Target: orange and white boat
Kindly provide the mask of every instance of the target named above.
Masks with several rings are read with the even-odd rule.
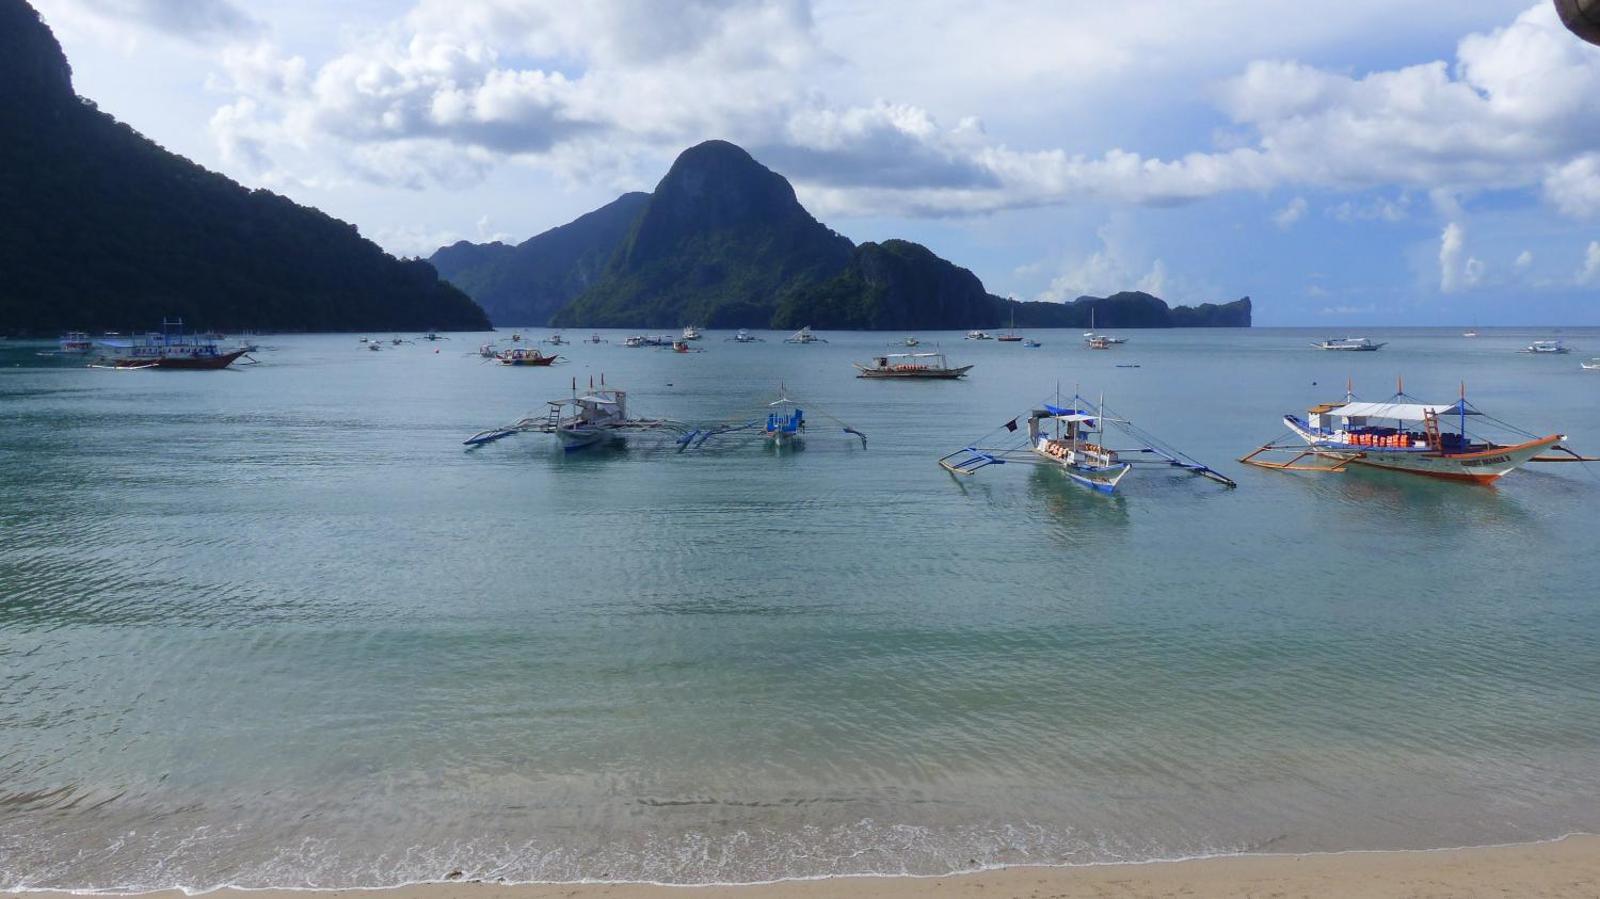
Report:
[[[1459,400],[1448,404],[1423,403],[1401,392],[1385,402],[1362,402],[1347,392],[1346,400],[1313,405],[1304,416],[1286,414],[1282,421],[1301,443],[1268,444],[1242,458],[1240,462],[1278,470],[1341,471],[1353,464],[1445,479],[1488,484],[1529,462],[1594,461],[1561,446],[1565,434],[1536,435],[1487,416],[1466,400],[1464,386]],[[1285,463],[1262,457],[1271,451],[1299,451]]]

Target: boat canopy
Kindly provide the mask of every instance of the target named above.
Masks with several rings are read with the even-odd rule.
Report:
[[[1077,409],[1060,407],[1049,404],[1044,404],[1044,411],[1052,418],[1062,421],[1092,422],[1099,416]]]
[[[1460,402],[1447,405],[1385,402],[1352,402],[1328,411],[1329,413],[1345,418],[1372,418],[1405,421],[1424,421],[1430,414],[1437,417],[1452,416],[1481,414],[1469,407],[1464,408]]]

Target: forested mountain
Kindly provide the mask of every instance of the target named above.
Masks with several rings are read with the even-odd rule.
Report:
[[[463,241],[437,251],[429,260],[442,276],[474,297],[494,322],[511,325],[542,325],[598,280],[651,197],[648,193],[632,192],[567,224],[542,233],[513,247],[502,243],[474,244]]]
[[[711,327],[764,327],[772,323],[780,293],[830,277],[843,268],[852,254],[852,244],[814,219],[799,203],[788,180],[762,166],[740,148],[724,141],[708,141],[683,152],[656,188],[598,282],[555,316],[552,323],[573,325],[667,327],[692,321]]]
[[[1248,297],[1228,304],[1172,308],[1147,293],[1120,293],[1107,298],[1081,297],[1070,303],[1008,301],[988,293],[976,275],[909,241],[892,240],[855,246],[808,214],[787,181],[731,143],[710,141],[683,151],[652,194],[630,194],[577,220],[517,245],[458,243],[435,252],[433,260],[446,277],[482,302],[498,323],[592,327],[670,328],[679,326],[865,329],[994,329],[1015,320],[1019,327],[1086,327],[1091,321],[1108,328],[1216,326],[1249,327],[1252,309]]]
[[[191,326],[229,330],[367,330],[478,329],[488,327],[483,311],[460,290],[441,280],[428,262],[392,258],[349,224],[265,190],[251,190],[165,150],[74,94],[68,62],[49,28],[24,0],[0,0],[0,307],[0,332],[47,334],[66,329],[139,331],[158,325],[164,317],[182,316]]]

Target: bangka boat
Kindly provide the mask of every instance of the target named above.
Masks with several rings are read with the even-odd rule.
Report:
[[[538,349],[534,347],[514,347],[501,353],[496,357],[502,365],[511,366],[525,366],[544,367],[552,365],[561,357],[557,355],[545,355]]]
[[[596,345],[609,342],[604,338],[597,333],[592,333],[586,342]]]
[[[692,341],[701,340],[703,335],[700,329],[693,325],[688,325],[683,328],[681,339],[687,341]]]
[[[1479,336],[1479,332],[1475,329],[1470,329],[1462,333],[1463,338],[1475,338]]]
[[[1347,386],[1346,399],[1312,406],[1303,417],[1289,413],[1282,418],[1297,443],[1268,443],[1240,459],[1244,463],[1273,470],[1339,472],[1354,464],[1444,479],[1488,484],[1529,462],[1594,461],[1560,445],[1566,435],[1536,435],[1487,416],[1467,401],[1464,386],[1454,403],[1426,403],[1404,393],[1403,386],[1385,402],[1359,402]],[[1511,437],[1489,437],[1468,429],[1469,418],[1480,432],[1492,428]],[[1273,461],[1271,453],[1294,452],[1286,461]]]
[[[972,330],[967,333],[964,339],[969,340],[990,340],[994,337],[981,330]]]
[[[939,465],[953,474],[967,476],[992,465],[1025,464],[1050,467],[1062,472],[1070,481],[1102,493],[1113,493],[1136,466],[1153,466],[1184,470],[1232,488],[1237,483],[1123,419],[1110,414],[1101,403],[1092,403],[1076,395],[1068,403],[1046,402],[1008,421],[983,439],[1005,433],[1011,442],[998,448],[974,443],[939,458]],[[1137,443],[1127,448],[1113,448],[1107,445],[1107,424]],[[1021,419],[1026,421],[1022,443],[1015,441]]]
[[[366,347],[369,351],[378,352],[382,350],[382,342],[374,341],[367,344]]]
[[[566,340],[558,330],[543,340],[544,343],[554,346],[568,345],[570,341]]]
[[[919,339],[914,336],[908,336],[903,339],[902,344],[907,347],[912,348],[916,347],[920,345]]]
[[[1331,351],[1352,351],[1356,352],[1369,351],[1376,351],[1387,344],[1383,342],[1375,342],[1365,337],[1343,337],[1341,338],[1330,338],[1311,344],[1315,348]]]
[[[109,352],[90,365],[97,368],[182,370],[219,370],[227,368],[237,360],[248,356],[245,348],[222,349],[214,337],[184,333],[182,319],[162,321],[162,330],[135,337],[102,339],[98,344]]]
[[[1571,352],[1559,338],[1552,340],[1536,340],[1520,352],[1531,354],[1545,355],[1566,354]]]
[[[680,338],[673,341],[670,348],[673,352],[682,354],[691,353],[701,353],[706,351],[704,349],[693,346],[687,339]]]
[[[812,332],[810,326],[805,326],[785,340],[784,343],[803,344],[808,344],[818,342],[827,343],[825,339],[815,336]]]
[[[442,340],[449,340],[449,338],[441,335],[434,331],[430,331],[423,335],[423,339],[430,342],[436,342]]]
[[[686,430],[677,440],[678,451],[707,449],[742,439],[758,439],[766,446],[780,450],[799,447],[804,444],[811,420],[801,405],[780,385],[778,397],[757,410],[755,414],[713,424],[699,425]],[[819,417],[837,425],[838,433],[859,439],[862,449],[866,448],[867,438],[864,433],[825,413],[817,413]]]
[[[70,331],[59,339],[59,354],[87,354],[94,350],[95,343],[85,331]]]
[[[527,417],[507,426],[482,431],[463,442],[467,447],[477,447],[518,433],[529,432],[555,434],[565,452],[625,443],[629,432],[660,431],[680,432],[686,429],[681,423],[666,419],[631,418],[627,413],[627,394],[624,390],[605,386],[603,375],[597,388],[591,380],[588,390],[580,393],[574,378],[571,397],[547,402],[548,410],[544,415]]]
[[[1087,339],[1086,344],[1090,349],[1099,350],[1103,350],[1108,349],[1114,345],[1111,339],[1103,335],[1095,335]]]
[[[964,377],[973,365],[950,367],[943,353],[912,353],[908,354],[886,354],[875,357],[870,365],[854,363],[859,378],[884,379],[958,379]]]
[[[730,341],[740,343],[765,342],[763,338],[753,335],[746,329],[741,328],[734,336],[725,338],[725,342]]]
[[[1595,357],[1580,363],[1581,368],[1585,370],[1600,370],[1600,357]]]

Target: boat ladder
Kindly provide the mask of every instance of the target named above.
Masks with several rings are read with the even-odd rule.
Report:
[[[1423,422],[1428,446],[1435,451],[1441,451],[1442,440],[1437,413],[1431,409],[1425,409]]]
[[[1005,464],[1006,460],[998,457],[994,454],[972,447],[966,447],[949,454],[939,460],[940,466],[954,474],[971,475],[981,468],[992,465]]]

